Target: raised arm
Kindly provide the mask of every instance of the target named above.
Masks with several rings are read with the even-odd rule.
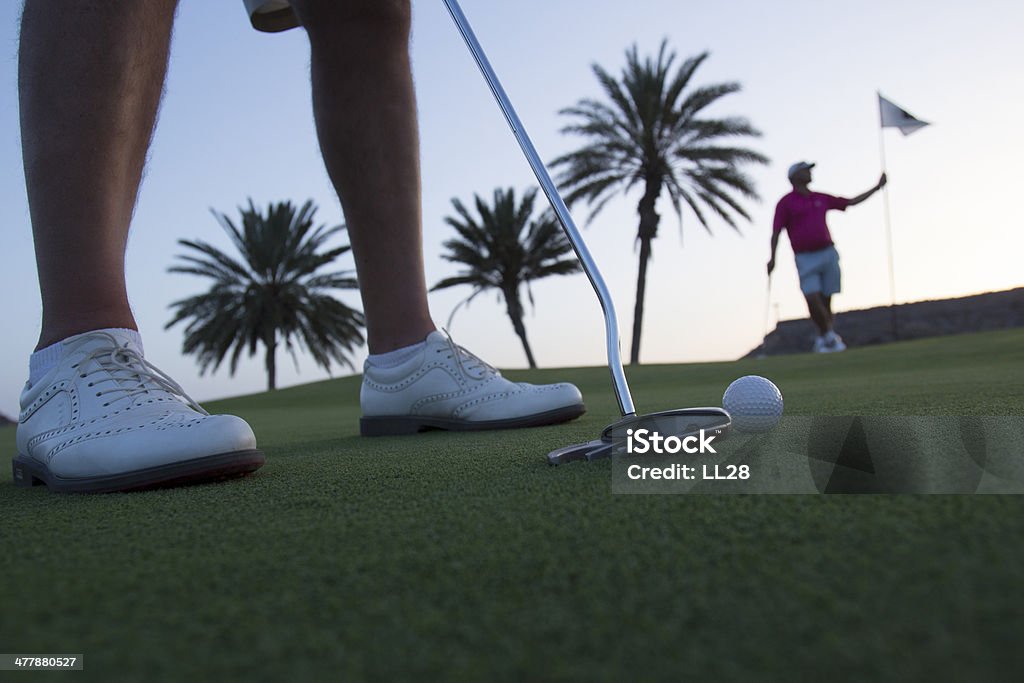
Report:
[[[887,181],[887,177],[884,172],[875,186],[867,191],[849,200],[849,206],[860,204],[886,185]]]

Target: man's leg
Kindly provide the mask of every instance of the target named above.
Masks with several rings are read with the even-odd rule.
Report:
[[[127,236],[164,81],[176,0],[113,1],[97,0],[30,0],[24,7],[19,58],[19,94],[25,170],[43,305],[43,323],[38,349],[30,361],[30,379],[22,393],[13,470],[15,486],[46,485],[54,491],[105,492],[238,475],[258,469],[265,461],[249,425],[236,416],[208,415],[178,389],[165,382],[143,358],[141,341],[126,296],[124,261]]]
[[[314,110],[324,161],[343,205],[360,282],[371,356],[365,367],[361,393],[362,435],[407,434],[434,427],[454,430],[545,425],[573,419],[585,411],[579,390],[569,383],[537,387],[509,382],[493,369],[436,332],[428,308],[422,251],[418,125],[408,46],[411,18],[410,0],[292,0],[295,11],[310,36]]]
[[[369,352],[380,354],[423,341],[435,328],[428,308],[422,249],[418,124],[408,47],[411,18],[410,0],[295,0],[292,5],[310,37],[314,113],[324,162],[341,200],[356,264],[367,325]]]
[[[172,24],[177,0],[134,2],[27,0],[23,13],[19,58],[20,112],[25,172],[43,306],[42,329],[37,349],[78,333],[103,328],[137,328],[125,293],[124,260],[127,235],[164,82]]]
[[[821,292],[814,292],[805,295],[805,299],[807,303],[810,316],[819,331],[819,336],[825,336],[832,329],[831,318],[830,314],[826,305],[826,301]]]

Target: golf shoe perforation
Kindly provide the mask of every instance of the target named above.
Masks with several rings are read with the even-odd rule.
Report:
[[[506,400],[519,392],[504,392],[489,394],[466,402],[460,405],[455,409],[454,414],[459,417],[464,415],[473,408],[492,401],[497,401]]]
[[[361,404],[364,416],[360,423],[363,435],[409,434],[428,429],[472,430],[523,427],[555,423],[573,419],[586,411],[577,387],[564,383],[538,387],[510,382],[495,369],[439,332],[432,332],[426,339],[424,349],[396,366],[380,368],[366,362],[361,393]]]
[[[437,394],[425,397],[414,403],[412,409],[414,411],[425,408],[434,403],[438,403],[453,400],[465,394],[465,389],[461,388],[460,390]],[[492,377],[481,381],[479,388],[485,387],[496,379]]]
[[[27,420],[53,396],[61,392],[67,385],[68,381],[63,381],[48,388],[44,394],[39,397],[31,404],[27,408],[23,408],[19,414],[19,423]]]
[[[81,492],[145,487],[154,482],[202,480],[213,473],[247,473],[259,468],[265,460],[247,423],[233,416],[210,416],[166,375],[145,360],[131,338],[113,329],[78,335],[63,342],[64,352],[56,367],[34,387],[26,387],[21,399],[29,418],[19,423],[17,431],[18,454],[14,460],[15,483],[21,487],[44,481],[52,490]]]
[[[496,394],[491,394],[468,401],[459,406],[454,412],[458,415],[463,414],[472,408],[494,400],[506,400],[517,395],[525,392],[537,395],[547,392],[556,392],[576,389],[573,385],[566,383],[559,383],[548,385],[532,385],[525,383],[520,383],[515,385],[518,389],[514,391],[507,391]]]
[[[60,444],[50,451],[49,455],[50,459],[58,453],[68,447],[89,439],[114,433],[123,433],[145,429],[149,427],[154,428],[158,431],[163,431],[174,428],[190,428],[199,424],[203,421],[202,417],[196,418],[191,418],[187,415],[168,412],[156,417],[149,422],[141,425],[123,427],[112,430],[90,432],[85,434],[80,434],[71,439]],[[88,423],[66,427],[63,431],[68,432],[83,428],[97,423],[101,423],[111,416],[103,415],[92,420]]]
[[[432,370],[436,368],[443,368],[444,366],[439,363],[429,363],[418,370],[418,371],[396,384],[388,384],[377,382],[369,378],[364,373],[364,386],[369,386],[375,390],[386,393],[398,393],[415,384]]]
[[[71,397],[73,402],[72,418],[72,423],[64,427],[41,434],[37,436],[30,442],[30,446],[34,445],[43,440],[81,429],[112,418],[128,411],[132,410],[133,406],[129,406],[123,409],[100,415],[84,423],[78,423],[74,421],[78,419],[78,406],[77,393],[73,391],[68,392]]]

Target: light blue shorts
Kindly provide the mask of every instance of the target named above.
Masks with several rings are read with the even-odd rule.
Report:
[[[841,288],[841,276],[838,253],[833,245],[817,251],[795,254],[796,265],[799,275],[801,291],[806,295],[819,292],[824,296],[831,296],[839,292]]]

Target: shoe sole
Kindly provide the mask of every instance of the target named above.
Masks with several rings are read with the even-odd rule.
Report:
[[[472,421],[422,416],[393,416],[361,417],[360,422],[360,434],[366,437],[408,435],[433,430],[462,431],[478,431],[534,427],[557,424],[577,418],[585,413],[587,408],[582,404],[575,405],[517,418],[485,421]]]
[[[113,475],[79,478],[64,478],[54,475],[44,464],[20,454],[12,459],[14,486],[23,488],[44,485],[54,492],[69,493],[111,493],[169,487],[240,477],[259,469],[266,462],[262,450],[249,449],[210,456]]]

